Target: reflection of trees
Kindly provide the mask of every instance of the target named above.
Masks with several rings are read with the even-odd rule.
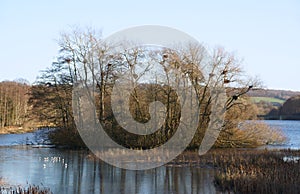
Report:
[[[179,167],[175,168],[171,167],[161,167],[156,169],[148,171],[136,171],[134,174],[130,171],[124,171],[126,175],[125,183],[120,184],[120,186],[124,185],[125,193],[142,193],[146,192],[169,193],[214,193],[214,187],[212,183],[213,179],[213,171],[205,169],[184,167],[186,168]],[[129,189],[130,187],[135,188],[134,190]]]
[[[69,189],[65,188],[63,191],[75,193],[80,193],[84,192],[105,194],[109,193],[113,194],[118,193],[184,193],[215,193],[215,189],[212,182],[213,181],[214,173],[212,169],[205,169],[193,167],[160,167],[155,169],[142,171],[135,171],[120,169],[94,159],[88,159],[78,152],[68,153],[66,160],[70,161],[68,168],[61,167],[62,177],[60,180],[60,185],[62,188],[67,185],[69,185]],[[70,192],[70,186],[73,184],[72,190]]]

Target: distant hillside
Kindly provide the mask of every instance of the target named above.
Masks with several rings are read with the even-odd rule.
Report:
[[[286,101],[278,98],[270,97],[251,97],[251,99],[254,103],[258,104],[263,103],[269,103],[273,105],[271,106],[278,106],[278,107],[282,105],[282,104]]]
[[[281,90],[261,89],[263,90],[253,90],[249,91],[248,95],[255,104],[256,104],[257,108],[257,114],[261,116],[268,115],[278,115],[279,110],[286,101],[287,100],[295,96],[300,96],[300,92],[283,90],[282,90]]]
[[[300,90],[299,92],[297,91],[279,90],[266,89],[263,89],[259,90],[253,90],[249,91],[248,95],[251,97],[266,97],[280,99],[285,101],[286,100],[294,96],[300,95]]]

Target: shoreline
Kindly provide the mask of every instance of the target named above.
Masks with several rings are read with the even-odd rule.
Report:
[[[11,134],[21,134],[33,132],[39,129],[35,128],[25,127],[21,127],[15,126],[17,127],[8,127],[0,128],[0,135]]]

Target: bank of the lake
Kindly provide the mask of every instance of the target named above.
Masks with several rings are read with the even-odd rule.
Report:
[[[34,132],[35,130],[35,128],[24,127],[16,126],[10,126],[12,127],[8,127],[0,128],[0,134],[16,134],[25,133]]]

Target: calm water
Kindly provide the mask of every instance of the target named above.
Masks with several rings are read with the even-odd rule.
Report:
[[[45,148],[41,149],[32,148],[28,146],[23,147],[4,147],[0,148],[0,177],[2,177],[11,184],[19,185],[26,185],[26,183],[42,185],[49,187],[55,193],[61,194],[66,193],[70,194],[81,193],[107,193],[111,194],[128,193],[142,193],[144,194],[151,193],[216,193],[215,189],[212,183],[213,179],[213,169],[207,169],[191,167],[160,167],[152,170],[142,171],[133,171],[116,168],[105,163],[96,161],[88,157],[87,151],[71,151]]]
[[[144,171],[133,171],[116,168],[103,162],[95,161],[88,156],[88,152],[83,150],[75,151],[44,148],[32,148],[32,145],[49,142],[43,135],[44,131],[26,134],[18,135],[0,135],[0,177],[4,178],[4,182],[14,185],[20,185],[25,186],[29,184],[43,185],[50,188],[55,194],[88,193],[114,194],[125,193],[140,193],[144,194],[151,193],[216,193],[215,189],[213,185],[214,170],[192,167],[177,167],[163,166],[155,169]],[[284,145],[276,146],[267,146],[274,148],[285,148],[300,149],[300,121],[266,121],[269,125],[281,128],[289,140]]]
[[[284,148],[296,149],[300,149],[300,121],[290,121],[272,120],[267,120],[269,121],[264,121],[269,125],[278,128],[282,129],[283,132],[287,138],[287,141],[283,144],[285,145],[273,146],[268,146],[268,148]]]

